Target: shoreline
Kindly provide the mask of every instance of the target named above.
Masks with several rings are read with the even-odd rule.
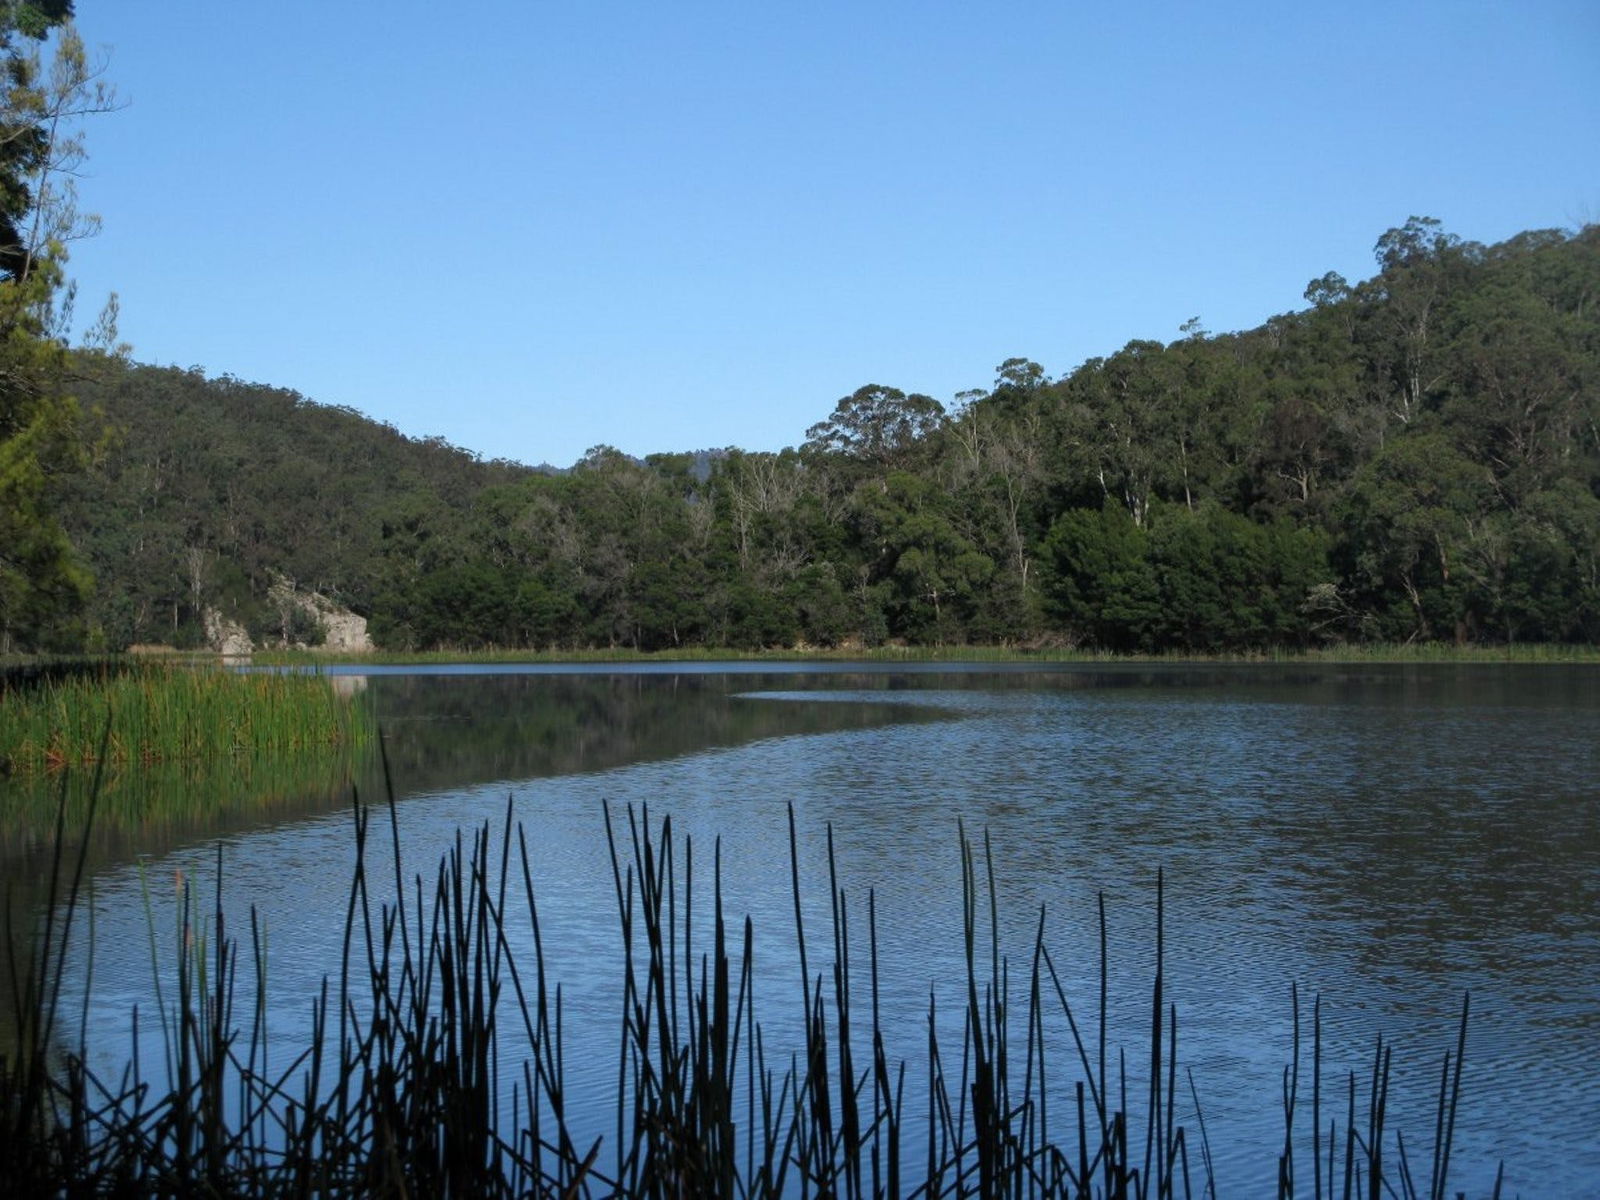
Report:
[[[599,649],[575,650],[500,649],[354,653],[313,649],[260,651],[249,660],[256,665],[401,665],[457,663],[494,663],[807,662],[812,661],[894,663],[1081,663],[1089,665],[1278,664],[1338,665],[1343,664],[1449,664],[1600,665],[1600,646],[1533,643],[1495,646],[1428,643],[1353,645],[1307,650],[1202,655],[1171,653],[1132,654],[1062,648],[1030,649],[1002,646],[899,646],[772,649],[757,651],[702,647],[650,652]]]

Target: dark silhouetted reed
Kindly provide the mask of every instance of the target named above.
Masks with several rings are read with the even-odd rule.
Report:
[[[1072,1006],[1040,921],[1023,972],[1002,955],[990,847],[962,835],[960,1044],[930,1000],[924,1089],[908,1102],[905,1063],[890,1060],[880,1014],[878,912],[868,893],[863,947],[829,844],[829,966],[818,970],[803,918],[793,810],[789,828],[799,972],[779,1025],[764,1024],[757,1006],[752,923],[731,920],[723,907],[720,844],[712,852],[707,888],[689,842],[642,811],[606,812],[622,953],[613,1113],[602,1129],[580,1130],[563,1055],[563,993],[548,973],[525,832],[508,814],[499,844],[487,826],[456,840],[430,881],[404,874],[391,802],[388,829],[396,900],[376,902],[369,889],[375,854],[371,811],[356,804],[343,968],[320,989],[310,1039],[285,1061],[265,1036],[267,957],[255,918],[242,941],[224,928],[220,898],[208,918],[185,889],[176,991],[157,1003],[165,1061],[156,1071],[136,1053],[115,1079],[88,1068],[83,1040],[60,1029],[60,979],[82,880],[59,843],[50,906],[12,1002],[18,1019],[0,1065],[0,1174],[14,1195],[231,1196],[1042,1197],[1156,1200],[1219,1195],[1192,1076],[1185,1079],[1194,1126],[1179,1118],[1178,1017],[1163,988],[1164,916],[1158,883],[1149,1025],[1130,1107],[1128,1056],[1109,1050],[1105,903],[1100,904],[1100,984],[1092,1033]],[[1380,1041],[1368,1079],[1347,1078],[1341,1119],[1324,1114],[1320,1000],[1312,1006],[1310,1089],[1302,1079],[1298,995],[1293,1060],[1284,1075],[1279,1197],[1445,1197],[1467,1026],[1443,1066],[1431,1157],[1424,1177],[1385,1125],[1391,1049]],[[507,931],[508,891],[519,888],[531,925],[532,961],[516,961]],[[514,1072],[499,1057],[504,1021],[515,1025],[527,1057]],[[239,994],[240,955],[249,954],[255,994]],[[797,1044],[780,1048],[771,1030],[797,1028]],[[1046,1046],[1064,1021],[1071,1045]]]

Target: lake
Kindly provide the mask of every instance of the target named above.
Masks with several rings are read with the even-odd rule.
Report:
[[[460,828],[504,821],[508,800],[527,833],[546,959],[564,989],[569,1088],[605,1133],[616,1066],[620,934],[602,804],[624,822],[630,805],[692,837],[697,881],[706,879],[718,837],[726,908],[752,917],[771,1036],[797,1032],[798,969],[789,865],[789,806],[793,805],[811,974],[830,972],[828,836],[856,929],[863,929],[869,889],[876,907],[886,1028],[913,1090],[925,1051],[930,995],[958,1021],[965,988],[958,825],[992,847],[1002,946],[1016,991],[1024,989],[1041,908],[1049,946],[1075,1008],[1092,1017],[1098,983],[1097,897],[1105,896],[1111,949],[1111,1041],[1137,1060],[1148,1034],[1157,869],[1165,873],[1165,994],[1180,1015],[1179,1064],[1192,1070],[1223,1195],[1271,1193],[1282,1136],[1280,1089],[1292,1048],[1291,984],[1298,987],[1307,1031],[1312,997],[1322,996],[1325,1089],[1341,1121],[1345,1072],[1366,1078],[1378,1034],[1395,1049],[1390,1114],[1425,1176],[1439,1072],[1469,990],[1471,1018],[1450,1188],[1487,1196],[1502,1156],[1510,1195],[1591,1196],[1600,1169],[1600,707],[1600,671],[1564,666],[888,666],[832,663],[334,669],[376,709],[386,737],[406,871],[430,876]],[[94,1058],[104,1069],[127,1054],[135,1004],[152,1011],[148,891],[162,946],[171,943],[173,879],[193,880],[209,908],[219,843],[226,877],[222,900],[229,931],[247,930],[252,905],[267,930],[273,1031],[285,1060],[323,976],[337,972],[353,856],[348,794],[342,787],[206,837],[190,834],[100,855],[92,876],[95,934],[92,985],[82,956],[62,1001],[75,1016],[85,1004]],[[1065,1044],[1052,1051],[1064,1087],[1075,1063]],[[355,781],[364,798],[382,795],[370,769]],[[1191,1122],[1193,1103],[1182,1087],[1178,1119]]]

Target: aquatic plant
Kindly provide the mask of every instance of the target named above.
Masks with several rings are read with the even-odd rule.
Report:
[[[1071,1003],[1040,919],[1026,967],[1016,978],[1001,952],[992,849],[960,833],[962,980],[954,1014],[928,1008],[925,1094],[908,1106],[905,1062],[890,1061],[880,1007],[877,903],[868,892],[864,952],[828,838],[829,968],[813,971],[792,808],[790,858],[800,979],[778,1021],[756,1006],[752,921],[732,922],[723,908],[720,843],[712,850],[709,898],[699,893],[692,844],[642,811],[605,815],[622,948],[614,1107],[609,1129],[583,1130],[574,1114],[563,1048],[564,994],[548,973],[526,833],[508,811],[498,840],[487,825],[454,841],[430,883],[403,870],[392,799],[388,811],[395,900],[375,903],[372,811],[357,803],[342,965],[315,999],[311,1038],[285,1063],[269,1059],[265,1016],[268,958],[254,917],[244,946],[223,927],[220,846],[217,900],[209,918],[187,884],[181,894],[174,989],[156,1002],[164,1062],[152,1073],[137,1051],[116,1079],[88,1067],[82,1017],[75,1042],[60,1030],[60,984],[81,888],[82,857],[70,872],[58,839],[50,906],[13,1002],[17,1023],[0,1055],[0,1175],[22,1194],[391,1195],[721,1197],[1216,1197],[1218,1187],[1192,1076],[1186,1076],[1195,1124],[1180,1120],[1177,1013],[1163,987],[1164,895],[1158,880],[1149,1022],[1136,1058],[1110,1051],[1106,910],[1100,900],[1098,1018],[1089,1024]],[[1285,1072],[1278,1196],[1445,1198],[1466,1031],[1465,1006],[1455,1050],[1444,1058],[1426,1183],[1386,1124],[1391,1049],[1380,1043],[1367,1081],[1348,1075],[1342,1116],[1324,1116],[1320,1001],[1312,1008],[1309,1132],[1304,1126],[1298,996],[1292,1061]],[[519,887],[532,929],[532,963],[512,954],[508,892]],[[509,1021],[529,1047],[517,1084],[501,1087],[500,1044]],[[1060,1020],[1070,1035],[1063,1068],[1047,1034]],[[254,995],[238,992],[241,955],[254,979]],[[797,1046],[775,1045],[799,1015]]]
[[[358,742],[368,737],[369,727],[323,676],[300,673],[239,673],[215,667],[157,664],[71,674],[0,693],[0,765],[12,774],[34,774],[104,761],[112,765],[187,762],[265,752],[298,752],[314,747]],[[101,737],[109,724],[110,738]]]

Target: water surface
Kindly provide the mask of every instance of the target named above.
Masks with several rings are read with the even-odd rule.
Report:
[[[1139,1053],[1149,1010],[1156,870],[1166,879],[1166,992],[1180,1010],[1180,1061],[1194,1070],[1223,1194],[1269,1192],[1276,1177],[1281,1073],[1291,1051],[1290,984],[1322,999],[1330,1087],[1367,1068],[1379,1032],[1396,1047],[1391,1117],[1421,1159],[1431,1142],[1433,1090],[1467,990],[1473,1014],[1451,1187],[1487,1195],[1499,1156],[1507,1161],[1508,1193],[1584,1196],[1600,1173],[1600,1091],[1592,1077],[1600,1039],[1600,674],[1585,666],[1039,667],[972,665],[895,668],[832,663],[775,670],[765,664],[367,670],[366,696],[384,725],[406,869],[429,874],[460,826],[502,820],[509,799],[529,836],[547,955],[567,995],[570,1083],[602,1115],[615,1064],[618,920],[600,806],[646,806],[694,838],[698,870],[720,836],[727,906],[755,918],[757,962],[786,987],[765,991],[779,1006],[799,981],[788,865],[788,805],[795,814],[813,972],[828,969],[826,841],[831,827],[843,885],[861,914],[870,888],[877,904],[891,1052],[919,1063],[931,992],[954,1012],[962,1000],[957,822],[993,846],[1004,950],[1021,979],[1042,907],[1052,950],[1075,1000],[1089,1012],[1096,983],[1096,896],[1106,895],[1112,928],[1113,1040]],[[255,904],[269,932],[277,1035],[292,1043],[323,974],[336,970],[352,857],[349,813],[337,808],[222,835],[227,922],[240,930]],[[151,968],[143,891],[162,912],[177,874],[210,888],[215,840],[102,863],[93,879],[98,945],[87,1003],[98,1054],[126,1054],[132,1004],[147,1003]]]

